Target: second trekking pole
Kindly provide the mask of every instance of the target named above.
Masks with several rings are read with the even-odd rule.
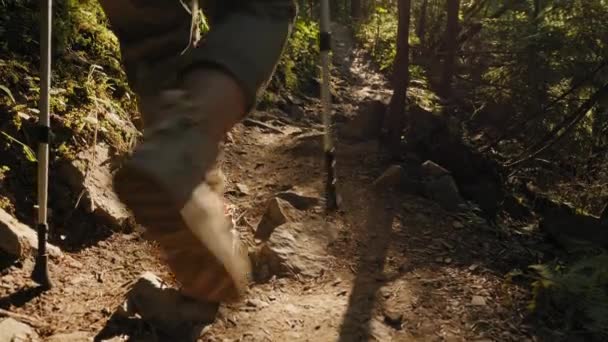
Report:
[[[48,229],[47,216],[48,184],[49,166],[48,168],[49,154],[50,130],[50,121],[49,117],[50,107],[51,60],[52,5],[52,0],[42,0],[40,50],[41,54],[40,79],[40,102],[39,106],[40,114],[38,126],[38,139],[39,143],[38,150],[38,214],[37,223],[38,249],[35,261],[35,266],[32,273],[32,280],[39,284],[44,288],[49,289],[52,287],[48,270],[48,257],[46,249]]]
[[[331,42],[330,19],[330,11],[329,0],[321,0],[320,30],[320,51],[322,74],[321,96],[322,108],[322,116],[324,128],[324,139],[323,144],[325,159],[326,177],[326,206],[328,210],[333,210],[338,208],[338,198],[336,186],[337,182],[336,177],[336,170],[335,149],[332,137],[331,126],[331,109],[330,74],[330,60]]]

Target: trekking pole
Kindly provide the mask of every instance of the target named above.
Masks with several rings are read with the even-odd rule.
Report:
[[[320,52],[322,71],[321,102],[322,102],[322,116],[324,128],[324,147],[326,175],[326,206],[328,210],[333,210],[338,208],[338,199],[336,187],[336,172],[335,149],[333,142],[331,130],[331,109],[330,76],[330,58],[331,42],[330,19],[330,11],[329,0],[321,0],[320,30]]]
[[[49,276],[48,267],[48,257],[46,249],[48,228],[47,219],[48,177],[49,144],[50,140],[50,121],[49,117],[50,105],[51,61],[51,40],[52,18],[52,0],[42,0],[43,5],[41,15],[41,35],[40,44],[41,50],[40,101],[39,106],[40,112],[38,132],[39,145],[38,150],[38,214],[37,223],[38,246],[38,250],[33,271],[31,276],[33,281],[39,284],[46,289],[50,289],[52,286]]]

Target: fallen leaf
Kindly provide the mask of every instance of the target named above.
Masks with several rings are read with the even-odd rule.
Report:
[[[454,221],[452,224],[453,228],[459,229],[464,228],[464,224],[459,221]]]
[[[485,297],[481,296],[473,296],[471,301],[471,305],[476,306],[484,306],[486,305],[486,301]]]
[[[239,192],[243,194],[248,195],[250,192],[249,187],[247,185],[240,183],[236,183],[236,187]]]

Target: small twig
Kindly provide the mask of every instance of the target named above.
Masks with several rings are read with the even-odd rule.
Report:
[[[285,133],[281,130],[277,128],[262,122],[249,118],[243,119],[243,123],[248,126],[255,126],[268,129],[276,133],[282,134]]]
[[[26,323],[32,326],[40,328],[45,326],[43,323],[35,319],[30,316],[28,316],[21,314],[16,313],[3,309],[0,308],[0,316],[12,318]]]
[[[244,210],[235,220],[235,223],[238,224],[245,216],[249,211],[249,209]]]

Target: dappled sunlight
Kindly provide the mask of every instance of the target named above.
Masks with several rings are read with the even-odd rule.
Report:
[[[66,341],[78,340],[197,341],[362,341],[606,341],[608,321],[607,265],[608,209],[606,202],[608,151],[606,101],[608,94],[608,11],[604,0],[486,1],[462,0],[302,1],[297,19],[289,1],[234,2],[230,7],[219,1],[137,5],[110,0],[54,1],[51,31],[51,88],[47,91],[39,70],[45,60],[41,6],[29,0],[0,1],[0,339]],[[183,221],[183,202],[191,203],[192,188],[207,189],[206,196],[195,197],[202,227]],[[46,260],[54,287],[37,287],[31,273]],[[327,208],[327,188],[337,188],[339,208]],[[35,152],[38,146],[50,146],[49,169]],[[41,128],[45,112],[47,93],[51,135]],[[48,246],[38,241],[44,234],[42,220],[49,222]],[[44,215],[45,188],[36,185],[48,179],[48,212]],[[320,24],[320,12],[328,2],[330,19]],[[325,151],[324,138],[332,139],[334,151]],[[120,192],[124,205],[113,188],[117,173]],[[134,170],[130,178],[118,170]]]

